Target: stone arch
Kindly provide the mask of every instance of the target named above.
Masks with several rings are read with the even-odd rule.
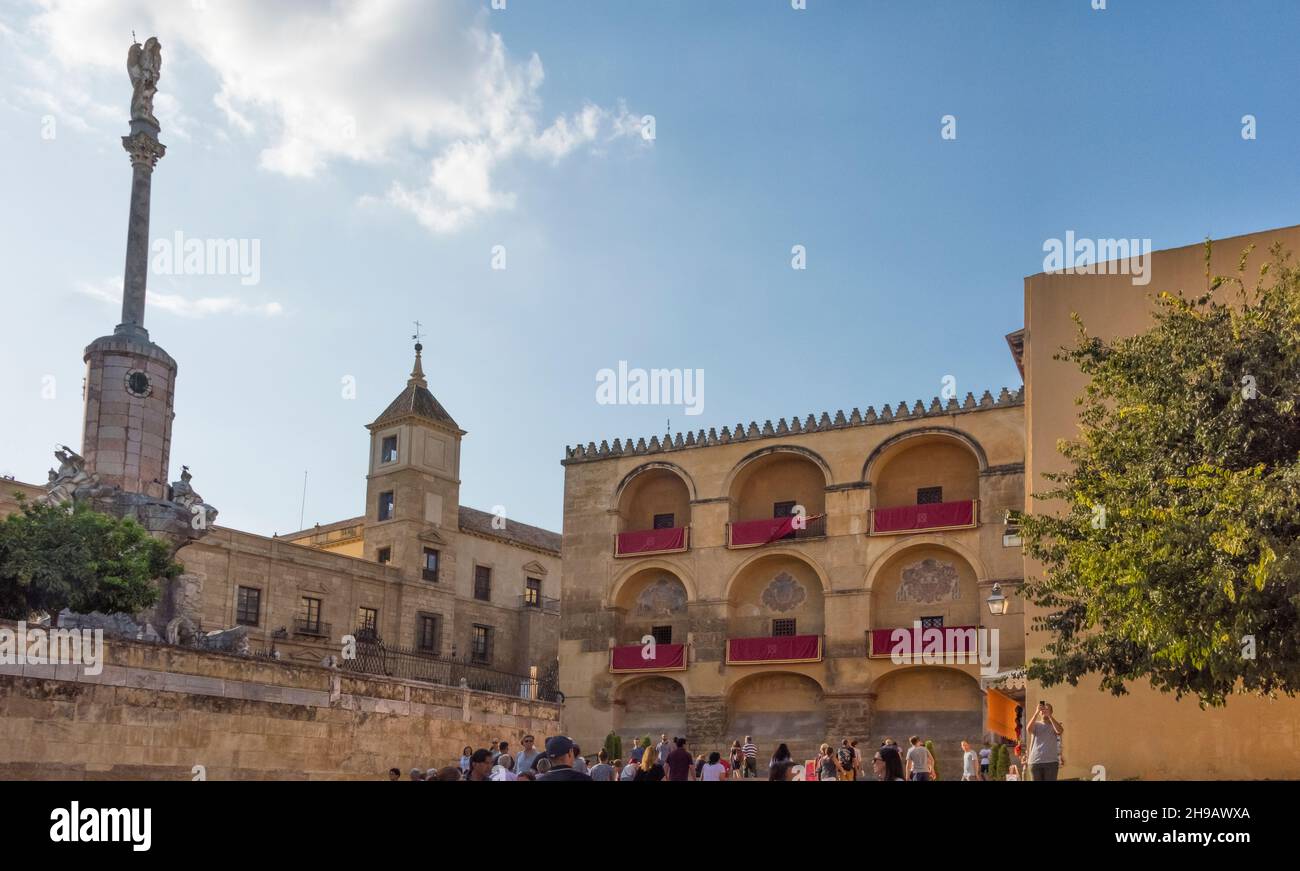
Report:
[[[960,740],[967,740],[977,746],[983,739],[983,693],[976,677],[958,668],[927,666],[904,666],[887,671],[872,683],[871,692],[875,698],[871,742],[877,744],[886,737],[892,738],[906,750],[909,737],[914,735],[934,741],[936,764],[941,780],[959,780],[961,771]]]
[[[726,726],[723,742],[729,746],[731,741],[750,735],[759,748],[759,776],[764,777],[768,760],[779,743],[787,743],[795,761],[800,763],[814,756],[817,747],[828,738],[826,691],[821,682],[806,673],[779,669],[762,671],[737,678],[728,688],[726,694]]]
[[[983,579],[978,568],[948,541],[908,541],[905,546],[892,548],[874,562],[869,583],[871,629],[905,628],[923,617],[940,617],[945,626],[979,626],[983,618],[980,584]]]
[[[816,560],[805,552],[793,548],[768,546],[757,552],[743,561],[732,573],[728,579],[723,592],[723,599],[729,599],[733,588],[737,581],[747,569],[756,563],[776,557],[787,557],[803,563],[810,568],[817,578],[821,585],[822,593],[829,592],[831,588],[829,577],[827,573]]]
[[[877,579],[881,571],[894,557],[908,550],[927,546],[950,550],[966,562],[974,572],[978,583],[983,584],[988,578],[988,572],[978,554],[957,540],[954,536],[942,533],[930,533],[909,535],[902,538],[872,561],[867,568],[864,577],[864,588],[869,593],[875,588]]]
[[[979,471],[984,473],[988,468],[987,455],[979,441],[969,434],[956,428],[940,426],[926,426],[911,429],[888,438],[874,449],[864,461],[860,481],[866,483],[872,482],[878,464],[881,459],[893,453],[904,442],[925,436],[946,438],[964,445],[976,459]]]
[[[821,470],[827,487],[832,486],[834,477],[829,463],[817,453],[804,447],[793,445],[772,445],[752,452],[737,462],[728,473],[722,485],[722,495],[730,497],[736,480],[742,471],[754,461],[773,454],[786,453],[800,456],[811,461]]]
[[[682,583],[687,592],[688,602],[698,601],[698,591],[694,579],[681,562],[669,558],[655,557],[635,560],[615,577],[607,592],[605,607],[614,607],[629,581],[643,572],[654,570],[670,574]]]
[[[663,470],[673,473],[683,482],[687,489],[689,500],[694,501],[697,497],[697,490],[692,477],[681,467],[674,463],[663,461],[651,461],[643,464],[629,471],[621,480],[615,489],[610,505],[611,510],[618,511],[624,491],[633,480],[644,473],[656,470]]]
[[[660,734],[667,734],[670,738],[686,735],[686,690],[681,682],[667,675],[634,675],[618,684],[614,692],[613,732],[625,738],[625,753],[632,748],[626,741],[649,734],[656,743]]]

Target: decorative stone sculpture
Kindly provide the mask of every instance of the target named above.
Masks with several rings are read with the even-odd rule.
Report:
[[[128,51],[127,68],[133,88],[131,104],[131,121],[145,121],[158,128],[158,122],[153,113],[153,100],[157,90],[157,84],[160,77],[161,59],[161,47],[157,37],[150,37],[142,47],[138,42],[133,44]]]
[[[789,573],[782,571],[774,578],[764,590],[761,596],[762,603],[771,610],[782,613],[796,609],[806,601],[807,593],[804,587]]]
[[[896,601],[929,604],[947,600],[960,601],[960,578],[956,568],[952,563],[942,562],[932,558],[926,558],[918,562],[904,567],[901,573],[902,580],[896,595]]]
[[[45,501],[55,505],[74,501],[78,498],[87,498],[99,494],[101,487],[98,476],[86,470],[84,458],[65,444],[55,451],[55,456],[59,463],[58,472],[50,468]]]
[[[686,590],[680,582],[673,578],[662,577],[644,589],[636,598],[635,613],[640,616],[650,616],[667,615],[680,611],[685,607],[687,598]]]

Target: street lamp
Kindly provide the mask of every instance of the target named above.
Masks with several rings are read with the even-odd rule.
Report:
[[[1003,616],[1007,614],[1009,605],[1009,599],[1003,594],[999,583],[994,583],[991,594],[986,600],[990,613],[994,616]]]

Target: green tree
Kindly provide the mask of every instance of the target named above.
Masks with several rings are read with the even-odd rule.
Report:
[[[604,748],[610,761],[617,759],[622,757],[622,738],[612,731],[605,737]]]
[[[172,559],[170,548],[135,522],[94,511],[85,505],[53,506],[20,500],[20,510],[0,521],[0,617],[23,619],[40,610],[54,615],[65,607],[82,614],[93,611],[134,613],[154,605],[160,593],[155,579],[176,577],[183,567]]]
[[[1206,293],[1193,297],[1162,292],[1155,298],[1154,325],[1143,334],[1106,341],[1089,335],[1077,317],[1078,343],[1056,357],[1076,364],[1090,382],[1078,400],[1080,437],[1057,445],[1073,468],[1047,477],[1052,488],[1035,498],[1057,500],[1061,512],[1020,517],[1026,553],[1043,563],[1042,577],[1026,579],[1025,596],[1048,611],[1036,626],[1054,633],[1043,656],[1028,663],[1028,676],[1049,686],[1097,675],[1103,688],[1118,696],[1127,692],[1126,683],[1143,679],[1162,692],[1197,696],[1201,707],[1223,705],[1231,692],[1294,694],[1300,681],[1300,406],[1300,273],[1279,248],[1255,278],[1247,278],[1245,251],[1235,276],[1211,276],[1207,243]]]
[[[999,743],[993,746],[989,769],[989,781],[999,781],[1004,780],[1009,768],[1009,751],[1006,744]]]

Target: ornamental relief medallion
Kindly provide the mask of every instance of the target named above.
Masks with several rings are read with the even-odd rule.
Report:
[[[644,588],[638,596],[633,610],[637,616],[656,616],[672,614],[684,610],[687,600],[687,593],[680,581],[669,577],[663,577]]]
[[[761,596],[761,602],[769,609],[776,612],[786,612],[796,609],[807,600],[807,593],[804,587],[792,576],[788,573],[783,571],[776,576],[764,590]]]
[[[960,578],[954,564],[937,560],[933,558],[927,558],[903,568],[901,572],[902,580],[897,591],[896,600],[900,602],[911,602],[925,604],[936,603],[949,600],[956,601],[960,600]]]

